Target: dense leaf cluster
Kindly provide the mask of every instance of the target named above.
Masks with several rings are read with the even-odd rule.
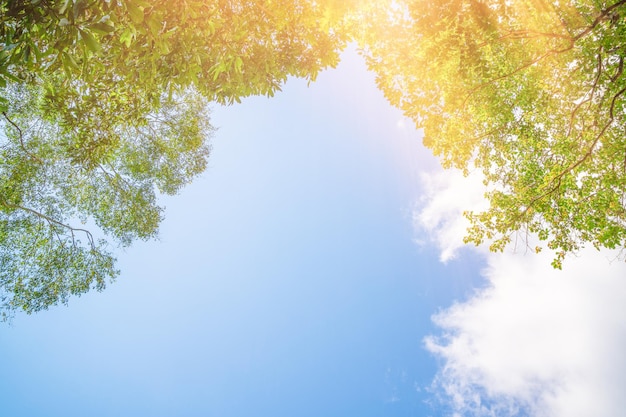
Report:
[[[369,66],[378,73],[378,83],[391,102],[399,107],[425,131],[425,144],[441,157],[445,166],[454,166],[468,171],[479,168],[484,176],[490,208],[484,212],[467,214],[473,223],[466,240],[477,244],[489,240],[493,250],[502,250],[518,232],[536,235],[558,254],[552,265],[559,268],[565,255],[590,242],[596,247],[623,248],[626,244],[626,80],[623,73],[626,50],[626,1],[577,0],[556,2],[540,0],[442,0],[435,2],[424,0],[404,0],[391,16],[377,20],[385,28],[366,40]]]

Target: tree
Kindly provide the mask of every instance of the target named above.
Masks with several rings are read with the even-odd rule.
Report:
[[[339,47],[345,42],[340,32],[330,29],[339,22],[333,7],[334,1],[262,0],[220,0],[208,2],[201,0],[168,1],[164,0],[34,0],[0,1],[0,39],[4,40],[0,55],[0,74],[4,80],[22,81],[34,73],[52,73],[63,70],[67,79],[85,81],[113,79],[118,85],[128,88],[139,85],[133,92],[161,93],[194,85],[207,99],[233,103],[240,98],[254,94],[272,94],[288,76],[306,77],[313,80],[321,69],[337,63]]]
[[[314,80],[320,69],[335,65],[346,38],[340,30],[342,12],[331,1],[275,0],[174,0],[0,0],[0,131],[0,256],[0,315],[5,320],[17,310],[35,312],[93,289],[100,290],[118,274],[113,253],[115,246],[127,246],[135,240],[155,237],[163,214],[156,201],[159,193],[174,194],[205,169],[209,148],[207,142],[212,132],[207,111],[208,102],[232,103],[252,94],[272,95],[290,75]]]
[[[4,314],[18,308],[28,312],[37,311],[59,301],[66,302],[69,295],[82,293],[92,288],[103,289],[106,282],[117,274],[110,248],[105,236],[95,237],[84,224],[89,223],[123,246],[129,245],[134,239],[147,239],[155,236],[163,211],[156,203],[158,192],[172,194],[204,169],[208,152],[206,140],[211,131],[204,101],[195,94],[188,94],[178,100],[163,100],[159,109],[129,123],[119,116],[107,118],[105,127],[91,125],[106,119],[99,112],[112,112],[107,101],[97,107],[88,107],[94,112],[86,114],[83,125],[67,127],[43,118],[35,109],[45,104],[45,98],[33,87],[11,87],[11,104],[8,110],[2,113],[5,138],[0,149],[0,176],[3,188],[0,193],[0,268],[1,307]]]
[[[589,243],[598,248],[624,248],[626,244],[626,81],[623,72],[626,49],[626,1],[574,0],[556,2],[541,0],[439,0],[402,0],[379,12],[373,24],[379,28],[361,35],[368,64],[377,74],[378,83],[388,99],[424,129],[424,143],[440,156],[445,167],[458,167],[467,173],[476,168],[483,173],[490,208],[483,213],[466,213],[472,224],[465,240],[478,244],[490,240],[492,250],[502,250],[517,232],[535,234],[557,253],[552,265],[560,269],[564,256]]]

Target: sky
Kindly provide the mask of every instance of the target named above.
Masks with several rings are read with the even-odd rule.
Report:
[[[235,106],[213,108],[211,122],[216,128],[207,171],[179,195],[161,199],[166,209],[158,241],[139,242],[117,254],[122,275],[102,293],[91,293],[36,315],[17,315],[10,325],[0,325],[0,416],[130,416],[277,417],[541,416],[552,417],[620,416],[626,405],[623,392],[626,387],[626,266],[612,253],[585,251],[566,261],[563,272],[550,268],[550,254],[533,255],[512,247],[501,254],[490,254],[483,248],[464,248],[462,210],[483,205],[480,178],[441,170],[410,121],[386,103],[360,57],[349,49],[337,69],[324,71],[315,83],[291,79],[274,98],[252,97]]]

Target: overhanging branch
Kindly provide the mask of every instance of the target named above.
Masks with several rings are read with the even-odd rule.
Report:
[[[18,131],[20,144],[23,151],[30,157],[39,163],[41,164],[45,163],[40,158],[28,151],[23,140],[23,133],[20,127],[12,120],[9,117],[6,112],[3,111],[2,114],[7,121]]]

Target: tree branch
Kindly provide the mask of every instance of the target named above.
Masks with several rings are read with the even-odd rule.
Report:
[[[512,30],[505,34],[498,37],[495,41],[500,41],[508,39],[533,39],[542,37],[547,38],[563,39],[570,42],[573,40],[571,35],[567,35],[555,33],[547,32],[540,32],[528,30]],[[491,41],[486,41],[482,43],[475,45],[480,48],[488,45]]]
[[[626,4],[626,0],[621,0],[616,3],[603,10],[596,18],[584,31],[573,37],[548,33],[537,32],[526,32],[537,36],[548,36],[566,39],[570,41],[570,45],[566,48],[555,50],[550,50],[538,57],[515,69],[514,71],[492,79],[473,88],[468,94],[463,103],[463,107],[474,93],[494,82],[507,78],[537,63],[549,56],[553,54],[557,54],[565,52],[572,49],[575,42],[592,32],[612,11],[622,5]],[[527,31],[514,31],[502,37],[503,38],[513,34],[520,35]]]
[[[579,166],[592,155],[594,149],[600,139],[605,133],[614,120],[614,108],[617,98],[626,92],[626,86],[613,96],[610,109],[609,108],[610,117],[608,121],[600,131],[583,156],[573,164],[569,166],[558,175],[551,180],[549,184],[553,184],[556,180],[556,184],[540,195],[533,198],[522,213],[514,219],[512,224],[524,216],[534,205],[538,201],[551,194],[560,188],[563,177]]]
[[[19,138],[22,150],[29,156],[33,159],[41,164],[45,163],[39,158],[38,157],[27,150],[23,140],[23,135],[22,131],[18,125],[12,120],[9,117],[6,112],[3,111],[2,114],[7,121],[17,130],[19,134]]]
[[[575,108],[571,113],[570,117],[570,121],[566,137],[570,136],[573,124],[574,117],[577,112],[582,106],[584,104],[592,101],[596,91],[602,71],[602,47],[600,47],[597,57],[598,59],[597,74],[588,99],[581,101]]]
[[[616,3],[612,5],[600,12],[600,13],[592,23],[583,31],[577,35],[573,37],[573,40],[576,41],[587,35],[593,31],[606,17],[609,14],[615,9],[620,6],[626,4],[626,0],[621,0]]]
[[[470,90],[463,103],[463,107],[464,107],[473,94],[485,87],[498,81],[509,77],[517,73],[522,71],[531,66],[541,61],[550,55],[565,52],[573,48],[573,43],[566,48],[559,50],[550,50],[544,54],[532,60],[510,72],[492,79],[477,86]]]
[[[53,218],[35,210],[30,208],[12,204],[1,201],[0,200],[0,204],[6,207],[25,211],[47,221],[50,224],[54,224],[70,230],[72,235],[72,239],[74,239],[74,232],[81,232],[85,233],[89,241],[90,246],[95,250],[95,245],[93,236],[90,231],[80,228],[76,228],[61,222]]]
[[[624,62],[624,57],[622,56],[621,55],[620,59],[616,73],[610,78],[611,82],[615,82],[621,76],[623,72]]]

